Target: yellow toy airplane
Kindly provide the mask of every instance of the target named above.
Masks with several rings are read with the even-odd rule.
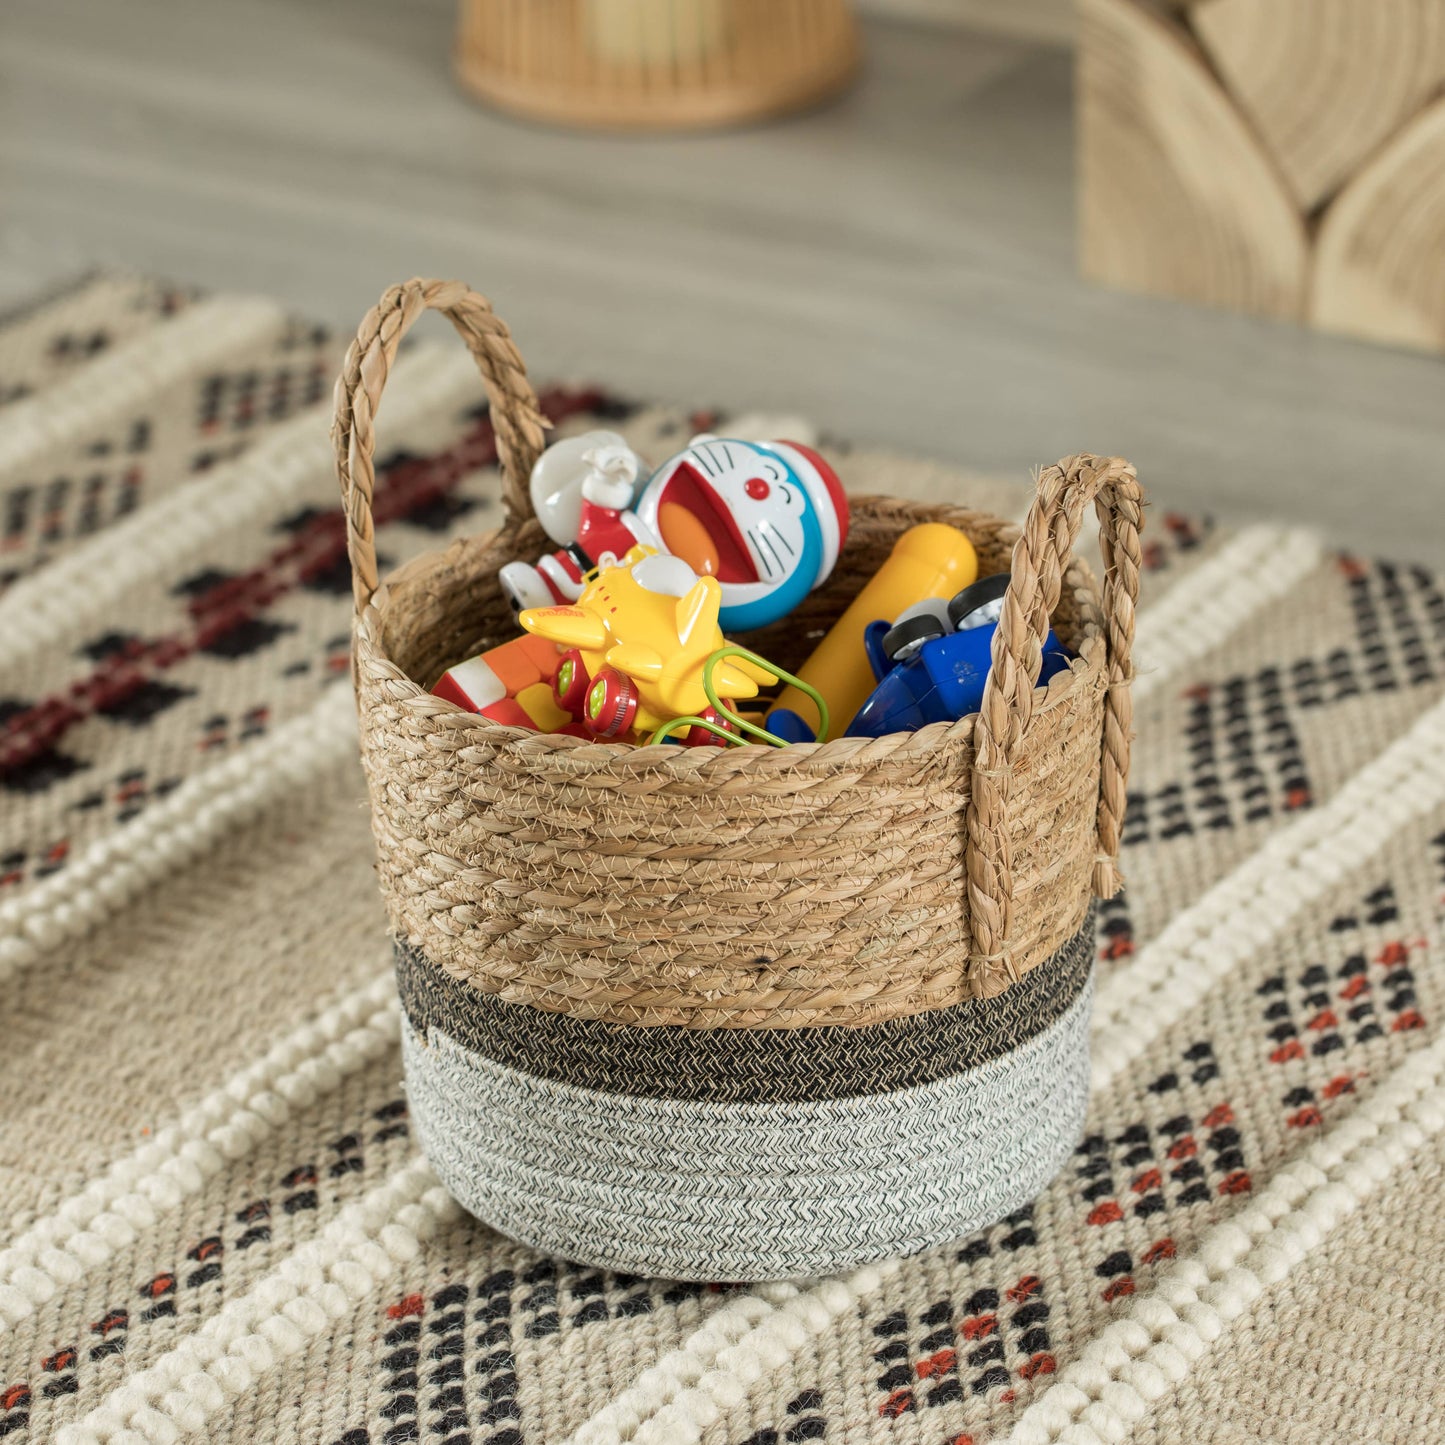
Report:
[[[720,583],[711,576],[700,577],[681,559],[638,544],[618,563],[603,567],[586,584],[575,604],[523,610],[518,620],[526,631],[574,650],[563,657],[554,686],[559,703],[570,712],[581,711],[585,726],[602,737],[621,737],[631,730],[647,736],[673,718],[700,713],[709,706],[702,675],[709,658],[727,644],[717,620],[722,597]],[[762,684],[774,681],[773,676],[739,659],[725,659],[711,669],[718,695],[733,701],[756,697]]]

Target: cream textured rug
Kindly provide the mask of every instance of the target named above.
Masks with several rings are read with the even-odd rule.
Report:
[[[462,1216],[438,1188],[409,1137],[388,942],[375,886],[347,675],[350,598],[325,405],[342,346],[261,300],[200,297],[104,276],[8,319],[0,330],[0,852],[0,973],[6,987],[0,1097],[0,1436],[19,1441],[296,1441],[314,1445],[707,1441],[707,1445],[981,1445],[981,1441],[1418,1441],[1445,1437],[1439,1323],[1445,1303],[1445,584],[1425,570],[1337,556],[1297,527],[1222,529],[1167,514],[1168,477],[1144,477],[1154,491],[1139,632],[1138,729],[1122,898],[1101,909],[1090,1125],[1072,1162],[1030,1207],[982,1235],[837,1279],[746,1289],[624,1278],[539,1257]],[[490,434],[468,358],[451,341],[417,347],[399,369],[383,408],[378,543],[392,564],[499,516]],[[1005,486],[824,441],[852,486],[1022,511],[1027,483]],[[609,419],[656,456],[702,420],[572,387],[546,394],[564,426]]]

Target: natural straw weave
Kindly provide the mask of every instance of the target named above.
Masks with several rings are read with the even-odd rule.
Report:
[[[785,621],[748,638],[779,665],[795,668],[911,524],[936,519],[964,528],[978,548],[982,575],[1012,568],[981,714],[907,734],[776,748],[630,747],[516,730],[463,711],[425,691],[447,665],[516,634],[515,621],[494,577],[502,562],[542,551],[547,540],[530,512],[526,482],[546,427],[507,329],[484,298],[460,283],[417,280],[390,289],[363,321],[337,384],[334,440],[355,581],[355,680],[381,878],[394,932],[452,975],[505,1000],[590,1019],[647,1026],[778,1028],[879,1022],[996,994],[1080,930],[1093,892],[1113,894],[1130,747],[1130,651],[1140,567],[1141,488],[1127,462],[1081,455],[1044,470],[1023,530],[978,511],[854,497],[849,541],[832,578]],[[501,530],[419,558],[379,585],[371,515],[376,410],[402,335],[427,308],[445,313],[473,352],[488,392],[503,470],[507,517]],[[1100,513],[1104,590],[1071,551],[1089,501]],[[1045,688],[1035,688],[1049,620],[1077,658]]]

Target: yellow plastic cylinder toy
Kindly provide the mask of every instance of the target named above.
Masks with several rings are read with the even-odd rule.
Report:
[[[932,597],[949,598],[976,580],[978,564],[975,549],[965,534],[951,525],[931,522],[913,526],[900,536],[890,555],[812,653],[797,675],[818,690],[828,704],[832,730],[840,736],[877,684],[863,646],[865,629],[876,619],[892,621],[909,606]],[[781,693],[772,712],[789,708],[812,724],[817,714],[806,695],[791,685]]]

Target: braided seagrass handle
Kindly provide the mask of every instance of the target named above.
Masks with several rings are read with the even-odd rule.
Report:
[[[545,420],[526,375],[525,366],[505,324],[496,317],[488,300],[461,282],[415,279],[389,289],[365,316],[347,353],[336,388],[332,436],[347,525],[355,607],[358,614],[368,605],[378,585],[373,520],[375,417],[400,342],[417,318],[429,308],[445,314],[470,349],[481,373],[490,402],[490,416],[501,464],[508,525],[514,526],[532,517],[528,485],[531,469],[544,444]]]
[[[1142,492],[1133,467],[1123,459],[1073,455],[1044,470],[1012,558],[1010,581],[992,647],[992,662],[975,731],[975,761],[967,819],[967,869],[975,987],[990,995],[1019,977],[1012,949],[1013,883],[1008,818],[1015,759],[1030,722],[1042,659],[1042,646],[1087,505],[1092,501],[1099,515],[1107,669],[1093,890],[1100,897],[1111,897],[1121,884],[1117,863],[1130,754],[1132,711],[1132,648],[1141,559]]]

